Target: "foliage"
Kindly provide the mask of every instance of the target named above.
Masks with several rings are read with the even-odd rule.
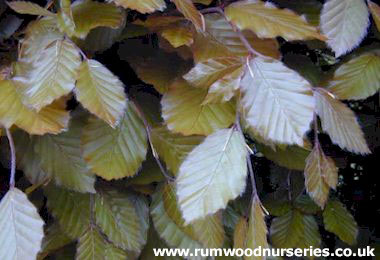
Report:
[[[42,259],[75,248],[75,259],[152,259],[152,247],[205,248],[233,247],[238,248],[274,247],[278,248],[324,246],[319,225],[349,245],[356,244],[358,224],[334,191],[338,188],[339,166],[321,139],[328,134],[330,143],[345,151],[365,156],[372,152],[350,102],[369,98],[380,90],[380,47],[375,44],[364,47],[360,45],[369,31],[379,38],[380,8],[375,2],[360,0],[293,1],[283,0],[266,1],[258,0],[221,1],[203,0],[114,0],[101,2],[92,0],[52,0],[44,7],[30,1],[10,1],[7,11],[25,19],[10,34],[0,34],[0,43],[7,48],[0,53],[0,125],[2,129],[2,162],[10,161],[11,174],[9,190],[0,201],[0,259]],[[298,181],[292,187],[283,172],[277,177],[281,183],[269,195],[257,180],[259,174],[255,166],[262,156],[297,175]],[[286,44],[304,44],[308,55],[285,55],[283,49]],[[139,84],[128,73],[126,63],[136,72]],[[31,198],[42,189],[38,202]],[[310,59],[310,52],[319,59]],[[149,91],[140,91],[141,84]]]

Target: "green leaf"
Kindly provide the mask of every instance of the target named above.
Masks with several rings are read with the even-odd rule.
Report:
[[[303,147],[304,142],[303,138],[305,134],[310,128],[310,124],[313,118],[313,112],[315,104],[314,99],[312,95],[310,83],[294,71],[286,67],[281,61],[256,57],[250,61],[247,71],[242,80],[241,87],[244,94],[242,101],[245,118],[249,126],[254,128],[265,140],[275,142],[286,144],[296,144]]]
[[[153,145],[159,155],[163,160],[165,162],[166,166],[173,174],[177,174],[180,166],[183,161],[189,153],[193,150],[195,146],[199,145],[204,138],[200,136],[184,136],[180,134],[176,134],[172,133],[164,126],[152,128],[151,136]]]
[[[276,218],[272,221],[270,235],[271,233],[271,240],[274,246],[278,248],[308,248],[311,246],[315,247],[319,247],[321,242],[319,233],[318,226],[313,216],[307,215],[303,215],[300,211],[296,210],[291,210],[286,215]]]
[[[41,248],[41,245],[44,234],[43,229],[44,222],[39,215],[35,206],[31,203],[23,192],[16,188],[11,188],[2,199],[0,203],[0,228],[1,232],[0,239],[0,259],[13,259],[18,260],[36,258],[38,252]]]
[[[358,226],[355,220],[351,214],[340,201],[334,200],[330,200],[327,204],[326,208],[323,213],[323,217],[325,229],[337,235],[341,240],[350,245],[354,245],[356,243],[356,239],[358,234]]]
[[[234,106],[230,101],[222,104],[212,104],[202,105],[207,95],[207,90],[200,89],[191,87],[185,80],[176,80],[171,86],[168,92],[165,93],[161,101],[162,109],[162,115],[169,130],[178,133],[185,135],[208,135],[217,130],[228,127],[234,122],[235,115]]]
[[[109,190],[111,191],[102,191],[96,195],[95,204],[95,209],[96,223],[107,236],[109,240],[113,242],[117,246],[123,249],[138,252],[140,252],[146,241],[143,235],[143,231],[144,227],[142,226],[135,206],[130,200],[129,196],[115,191]]]
[[[316,111],[321,119],[323,130],[328,133],[333,143],[337,144],[343,149],[356,153],[363,154],[368,154],[372,152],[369,149],[363,133],[353,111],[343,103],[341,102],[328,92],[323,89],[317,89],[314,93],[316,100]]]
[[[81,139],[83,155],[89,166],[92,171],[106,180],[117,179],[125,177],[130,177],[136,174],[146,156],[147,150],[147,138],[144,126],[138,115],[135,107],[132,103],[128,102],[126,110],[117,127],[113,129],[104,122],[98,119],[91,117],[83,129],[83,133]]]
[[[38,59],[33,64],[33,69],[30,70],[26,77],[19,77],[18,80],[26,88],[22,91],[26,97],[25,102],[29,104],[38,111],[45,106],[50,104],[55,100],[69,93],[75,86],[75,81],[78,69],[80,65],[81,59],[80,55],[76,46],[67,40],[56,40],[41,52]]]
[[[195,241],[184,232],[169,216],[166,212],[165,209],[160,188],[156,193],[153,194],[152,199],[150,210],[154,226],[156,230],[159,235],[170,247],[179,248],[185,248],[190,250],[190,252],[195,250],[197,248],[202,248],[202,246],[199,242]]]
[[[63,131],[67,128],[69,119],[70,118],[69,113],[65,109],[65,99],[58,100],[55,102],[43,108],[38,112],[31,109],[22,102],[23,95],[20,91],[20,87],[13,80],[4,80],[0,82],[0,124],[8,128],[15,124],[17,126],[31,134],[38,135],[42,135],[48,133],[57,134]]]
[[[36,15],[41,16],[39,15],[46,16],[50,16],[55,17],[55,14],[40,6],[31,2],[23,1],[15,1],[11,2],[7,2],[8,6],[15,11],[21,14],[27,14]]]
[[[260,247],[263,249],[268,248],[267,234],[268,232],[265,220],[265,215],[263,211],[261,203],[257,195],[253,199],[250,212],[248,228],[246,238],[246,242],[245,244],[246,248],[250,248],[253,250],[256,248]],[[257,257],[254,256],[250,257],[245,257],[245,259],[265,259],[265,257]]]
[[[367,29],[370,23],[369,20],[369,12],[364,0],[329,0],[325,2],[322,10],[320,23],[323,34],[327,36],[328,40],[327,41],[328,46],[335,52],[335,56],[338,57],[343,55],[350,51],[359,45],[367,33]]]
[[[244,138],[235,128],[229,129],[222,129],[210,135],[199,145],[192,150],[181,165],[176,181],[176,185],[178,200],[185,222],[189,223],[197,219],[205,217],[218,211],[226,207],[228,202],[242,194],[245,188],[246,183],[247,165],[247,152],[245,144]]]
[[[75,90],[77,100],[87,109],[94,114],[108,123],[111,127],[115,127],[119,122],[124,113],[126,106],[126,96],[124,92],[124,85],[116,76],[103,65],[97,61],[91,59],[83,61],[78,71],[78,77]]]
[[[59,226],[58,222],[55,222],[47,228],[44,238],[43,238],[41,250],[39,253],[38,259],[43,259],[52,252],[53,252],[73,242],[72,238],[65,234]]]
[[[239,1],[230,5],[225,9],[225,13],[228,20],[235,24],[240,30],[249,29],[256,33],[261,38],[273,38],[280,36],[288,41],[297,40],[318,39],[323,41],[327,38],[319,34],[316,28],[308,24],[303,17],[300,16],[288,9],[278,9],[274,4],[267,2],[263,2],[259,0],[247,0],[245,1]]]
[[[317,142],[313,150],[306,160],[306,165],[304,173],[305,177],[305,183],[306,189],[308,193],[318,205],[323,209],[328,199],[330,184],[334,190],[335,189],[338,181],[338,171],[332,158],[325,156],[322,149]]]
[[[89,260],[98,259],[104,254],[106,247],[106,243],[104,239],[99,232],[95,226],[91,226],[79,237],[78,242],[76,255],[76,259],[81,260]]]
[[[138,0],[140,1],[132,0],[113,0],[113,1],[116,5],[121,6],[125,8],[128,8],[136,10],[140,12],[141,13],[152,13],[156,11],[156,10],[161,11],[163,11],[166,7],[165,1],[163,0]]]
[[[321,211],[321,208],[311,199],[309,195],[300,195],[294,200],[293,205],[295,208],[306,214],[316,214]]]
[[[340,99],[358,100],[367,98],[375,94],[380,88],[380,53],[376,52],[369,52],[352,59],[342,65],[336,70],[332,79],[328,83],[328,90],[330,91]]]
[[[279,199],[271,197],[267,197],[263,202],[263,206],[264,204],[265,209],[267,209],[270,215],[278,217],[282,216],[286,214],[290,211],[291,211],[291,204],[287,200],[283,198]]]
[[[51,185],[43,190],[47,198],[47,206],[51,213],[58,221],[60,228],[68,235],[72,238],[75,239],[79,238],[87,229],[90,225],[90,194],[85,194],[71,191]]]
[[[299,146],[294,146],[296,145],[281,147],[283,146],[274,146],[275,150],[271,147],[267,145],[256,142],[256,148],[262,153],[263,153],[266,158],[274,162],[283,167],[293,170],[298,170],[303,171],[306,165],[305,161],[309,154],[310,154],[310,150]]]
[[[75,25],[75,30],[73,35],[79,38],[84,39],[92,29],[103,26],[104,27],[108,27],[116,29],[122,25],[123,21],[123,15],[122,11],[113,4],[103,3],[98,2],[89,0],[85,0],[72,5],[72,12]]]
[[[38,155],[41,163],[41,168],[53,176],[55,184],[64,186],[70,189],[81,192],[88,192],[95,193],[94,185],[95,179],[88,169],[86,164],[81,155],[80,141],[81,129],[82,125],[78,122],[80,120],[72,120],[68,131],[58,135],[46,135],[39,137],[35,137],[35,151]]]

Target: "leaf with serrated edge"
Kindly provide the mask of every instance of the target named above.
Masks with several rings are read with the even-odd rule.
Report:
[[[120,120],[126,107],[126,96],[124,92],[124,85],[119,79],[102,64],[95,60],[89,60],[83,61],[79,68],[77,81],[75,91],[77,99],[84,107],[97,116],[102,119],[113,127],[115,127]]]
[[[180,134],[175,134],[170,132],[166,127],[162,126],[160,127],[156,127],[152,129],[151,136],[153,145],[159,155],[163,160],[168,168],[173,174],[177,174],[180,165],[188,154],[189,154],[194,147],[200,144],[203,139],[203,136],[184,136]]]
[[[75,24],[74,36],[79,38],[84,39],[92,29],[103,26],[104,27],[108,27],[116,29],[122,25],[123,19],[123,15],[120,9],[115,6],[116,5],[105,3],[101,3],[94,1],[82,1],[77,4],[73,4],[72,9],[73,17]]]
[[[179,79],[174,82],[169,89],[169,90],[163,97],[161,101],[162,109],[162,115],[169,130],[186,135],[192,135],[196,134],[201,135],[208,135],[216,130],[228,127],[234,122],[235,116],[235,109],[232,103],[228,102],[221,104],[213,104],[201,105],[207,95],[207,90],[192,87],[184,80]]]
[[[204,103],[206,104],[215,99],[218,101],[229,101],[234,96],[235,92],[239,87],[241,78],[243,75],[244,71],[243,67],[244,61],[238,58],[232,57],[224,57],[220,58],[216,58],[207,60],[203,62],[197,63],[193,69],[183,76],[192,86],[202,88],[209,89],[208,94]]]
[[[184,15],[184,17],[191,21],[193,23],[197,30],[201,31],[205,31],[205,21],[203,16],[196,8],[191,0],[172,0],[176,6],[179,11]]]
[[[55,16],[55,14],[40,6],[31,2],[21,1],[15,1],[11,2],[7,2],[8,6],[15,11],[21,14],[41,15],[44,16]]]
[[[358,100],[367,98],[375,94],[380,88],[380,52],[370,52],[354,58],[340,66],[334,73],[333,78],[328,83],[328,90],[341,99]]]
[[[182,230],[168,215],[165,210],[164,203],[162,199],[162,192],[159,188],[159,190],[153,194],[152,199],[151,207],[150,209],[154,227],[159,235],[169,246],[177,248],[185,248],[190,250],[190,252],[198,248],[202,248],[202,246],[199,242],[195,241],[184,232]]]
[[[321,120],[323,130],[328,133],[333,143],[337,144],[343,149],[356,153],[363,154],[367,154],[371,153],[366,142],[364,135],[357,120],[353,111],[343,103],[341,102],[324,89],[317,89],[314,93],[316,100],[316,110]]]
[[[42,169],[52,175],[55,183],[66,187],[66,188],[81,192],[88,192],[95,193],[94,185],[95,181],[95,177],[90,173],[84,160],[81,155],[80,138],[82,127],[78,120],[72,120],[70,123],[69,131],[63,133],[58,135],[46,135],[39,137],[35,137],[35,150],[40,160]]]
[[[0,203],[0,228],[1,232],[0,239],[0,259],[29,260],[36,259],[38,251],[41,249],[41,245],[44,234],[43,229],[44,222],[39,215],[35,206],[31,203],[23,192],[16,188],[11,188],[2,199]]]
[[[333,160],[329,157],[325,156],[318,142],[311,153],[308,157],[306,161],[306,165],[304,173],[305,177],[305,186],[308,193],[318,205],[323,209],[328,199],[330,184],[335,190],[338,178],[338,174],[337,169]]]
[[[268,248],[267,234],[268,232],[265,220],[265,215],[263,211],[261,203],[257,195],[253,199],[251,207],[250,212],[248,227],[246,238],[246,248],[250,248],[253,250],[256,248],[260,247],[263,249]],[[260,258],[252,257],[245,257],[245,259],[265,259],[265,257],[258,257]]]
[[[142,228],[140,220],[139,222],[139,217],[134,206],[127,195],[113,191],[103,191],[96,195],[95,204],[95,215],[97,224],[107,236],[109,240],[119,247],[128,250],[139,252],[145,243],[140,231]]]
[[[86,193],[80,193],[71,191],[51,185],[44,189],[44,193],[47,198],[47,206],[52,215],[57,219],[61,229],[69,236],[74,239],[79,238],[86,230],[90,224],[90,194]]]
[[[166,7],[165,1],[163,0],[138,0],[140,1],[132,0],[113,0],[113,1],[116,5],[121,6],[125,8],[129,8],[135,10],[136,10],[141,13],[152,13],[156,11],[156,10],[161,11],[163,11]]]
[[[239,1],[230,5],[225,9],[225,13],[228,20],[235,24],[240,30],[249,29],[256,33],[261,38],[273,38],[280,36],[289,41],[296,40],[316,39],[323,40],[327,39],[323,35],[319,34],[316,28],[308,24],[305,19],[288,9],[279,9],[273,4],[269,2],[264,2],[257,0],[247,0],[245,1]]]
[[[65,110],[65,99],[59,100],[43,108],[38,112],[29,108],[22,103],[23,96],[20,92],[17,85],[12,80],[5,80],[0,82],[0,124],[8,128],[14,124],[31,134],[38,135],[43,135],[47,133],[57,134],[63,131],[67,128],[70,117],[69,112]]]
[[[107,180],[117,179],[134,176],[145,159],[147,151],[147,138],[145,129],[143,124],[137,113],[133,104],[128,103],[127,108],[120,122],[116,128],[112,128],[104,122],[92,116],[84,127],[81,139],[83,155],[91,170],[98,175]]]
[[[219,130],[205,138],[203,142],[192,150],[181,165],[179,171],[176,181],[176,189],[178,200],[185,222],[189,223],[195,220],[214,213],[226,207],[229,201],[239,196],[244,190],[246,185],[247,163],[246,157],[247,153],[243,137],[235,128]]]
[[[321,29],[324,35],[328,38],[327,42],[328,46],[334,50],[336,57],[342,56],[359,45],[367,33],[367,29],[370,23],[369,18],[369,12],[364,0],[329,0],[325,2],[322,11],[320,21]]]
[[[313,120],[313,114],[315,103],[311,90],[312,90],[310,83],[294,71],[288,68],[279,61],[257,57],[250,61],[249,66],[245,75],[242,80],[241,86],[243,93],[242,105],[245,111],[245,118],[249,126],[253,127],[265,140],[287,144],[297,144],[303,147],[305,133],[309,130],[311,121]]]
[[[39,57],[33,65],[33,69],[29,72],[27,76],[18,78],[18,81],[24,85],[26,90],[22,90],[26,96],[25,102],[31,105],[34,109],[39,110],[47,105],[51,104],[55,100],[69,93],[75,86],[76,74],[81,62],[80,55],[76,46],[72,43],[66,40],[57,40],[49,45],[44,51],[42,51]]]
[[[337,235],[341,240],[350,245],[354,245],[356,243],[356,239],[358,234],[358,226],[355,220],[351,214],[340,201],[334,200],[330,200],[327,204],[326,208],[323,213],[323,219],[326,230],[327,230]]]

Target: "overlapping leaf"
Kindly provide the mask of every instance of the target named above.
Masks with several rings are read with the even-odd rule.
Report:
[[[340,99],[346,99],[355,100],[368,98],[376,93],[380,88],[380,54],[377,52],[370,52],[354,58],[340,66],[335,72],[333,78],[329,81],[328,86],[329,91],[330,91]]]
[[[2,199],[0,203],[0,216],[1,214],[0,225],[1,232],[0,239],[0,259],[7,259],[21,260],[26,259],[35,259],[38,252],[41,248],[42,239],[44,235],[43,228],[44,222],[39,215],[34,205],[30,202],[25,194],[17,188],[11,188]]]
[[[245,118],[249,126],[254,128],[264,139],[269,141],[287,144],[297,144],[303,147],[303,136],[308,130],[313,117],[313,112],[315,104],[313,96],[311,94],[311,84],[294,71],[288,68],[279,61],[257,57],[250,61],[249,66],[245,75],[242,80],[241,87],[244,94],[242,101],[243,107],[245,111]]]
[[[205,31],[205,23],[203,15],[198,11],[191,0],[172,0],[176,6],[179,11],[189,20],[193,23],[197,30],[201,31]]]
[[[193,42],[193,36],[192,32],[189,27],[181,26],[169,26],[171,27],[164,28],[161,32],[161,36],[167,40],[174,48],[177,48],[186,45],[186,46],[190,46]]]
[[[246,183],[247,165],[246,157],[247,153],[243,136],[235,129],[222,129],[208,136],[202,143],[192,150],[181,165],[176,181],[176,190],[178,198],[178,203],[181,209],[184,220],[188,223],[216,212],[220,209],[225,208],[229,200],[234,199],[244,191]]]
[[[313,150],[307,159],[306,163],[305,172],[305,185],[308,193],[318,205],[323,209],[328,199],[329,193],[329,187],[335,189],[337,184],[338,178],[338,174],[337,169],[334,162],[331,158],[326,156],[323,152],[319,144],[316,144]]]
[[[166,123],[169,130],[186,135],[191,135],[195,134],[202,135],[207,135],[219,129],[226,128],[234,122],[235,110],[231,102],[227,102],[222,104],[210,104],[202,105],[207,95],[207,90],[192,87],[184,80],[176,80],[171,86],[168,92],[163,97],[161,101],[162,109],[162,116]]]
[[[15,82],[11,80],[0,81],[0,123],[4,126],[8,128],[15,124],[19,127],[31,134],[38,135],[42,135],[47,133],[58,134],[67,128],[68,122],[70,117],[68,112],[65,109],[65,99],[58,100],[51,104],[43,108],[38,112],[29,108],[22,103],[23,96]]]
[[[139,252],[142,248],[146,241],[143,234],[147,232],[147,228],[145,228],[141,225],[141,221],[145,221],[144,217],[138,215],[136,208],[127,195],[113,191],[104,191],[96,195],[95,204],[95,215],[97,224],[107,236],[109,240],[119,247],[128,250]]]
[[[55,183],[76,191],[83,192],[95,192],[94,185],[95,180],[94,176],[90,173],[84,160],[81,156],[80,139],[82,125],[77,122],[79,120],[73,120],[70,125],[69,131],[58,135],[43,135],[45,136],[35,138],[35,150],[40,159],[42,169],[52,175]]]
[[[60,31],[65,33],[70,36],[70,37],[74,35],[76,27],[74,20],[73,15],[71,4],[71,0],[59,0],[60,8],[58,11],[57,16],[57,25]]]
[[[123,83],[111,72],[103,65],[97,61],[92,59],[83,61],[78,71],[78,78],[75,90],[78,101],[81,102],[84,107],[97,116],[102,119],[113,127],[115,127],[124,113],[126,106],[126,96],[125,96]]]
[[[132,0],[113,0],[113,1],[116,5],[121,6],[125,8],[128,8],[136,10],[140,12],[141,13],[152,13],[156,11],[156,10],[161,11],[163,11],[166,7],[165,1],[163,0],[138,0],[140,1]]]
[[[280,36],[289,41],[296,40],[306,40],[315,38],[321,40],[325,40],[325,37],[318,33],[317,29],[306,22],[304,18],[296,14],[292,11],[288,9],[278,9],[276,6],[269,2],[263,2],[259,0],[248,0],[244,1],[239,1],[228,6],[225,10],[226,17],[240,29],[249,29],[256,33],[261,38],[273,38]]]
[[[76,259],[81,260],[85,260],[98,259],[104,254],[106,247],[106,242],[99,232],[95,226],[90,226],[88,230],[87,230],[79,237],[78,242],[76,255]]]
[[[163,160],[165,162],[166,166],[173,174],[177,174],[180,165],[193,148],[199,144],[200,144],[204,137],[198,136],[184,136],[180,134],[176,134],[172,133],[165,127],[161,126],[152,129],[151,136],[153,145],[159,155]]]
[[[336,200],[332,200],[328,202],[328,203],[323,213],[323,217],[325,228],[329,231],[335,234],[343,241],[350,245],[356,244],[356,240],[358,233],[358,226],[356,222],[351,214],[345,207],[342,203]]]
[[[116,128],[111,127],[101,120],[91,117],[83,130],[81,139],[83,154],[84,158],[93,172],[107,180],[116,179],[135,175],[143,160],[145,159],[147,151],[147,138],[144,126],[136,111],[135,105],[128,103],[125,113],[122,117],[120,122]]]
[[[368,1],[368,5],[373,18],[375,22],[376,26],[379,32],[380,30],[380,6],[377,4],[371,1]]]
[[[234,96],[235,92],[240,86],[240,82],[244,72],[243,60],[233,57],[225,57],[221,58],[210,59],[196,64],[194,68],[187,73],[184,77],[192,86],[200,88],[208,89],[208,94],[203,104],[212,103],[218,103],[218,101],[225,102],[230,100]]]
[[[370,151],[365,140],[364,135],[352,110],[329,93],[323,89],[319,89],[314,92],[316,99],[317,107],[316,105],[317,112],[322,122],[322,127],[329,135],[333,143],[338,145],[342,148],[355,153],[366,154],[370,153]]]
[[[328,37],[327,44],[334,50],[336,58],[350,51],[359,45],[367,33],[367,29],[369,25],[369,12],[364,0],[329,0],[325,2],[322,10],[320,23],[322,32]]]
[[[41,251],[40,251],[37,259],[42,259],[50,253],[63,247],[73,242],[72,238],[65,234],[59,226],[58,222],[55,222],[55,223],[51,225],[46,229],[45,234],[45,235],[42,242]]]
[[[246,239],[248,227],[248,223],[246,218],[241,216],[235,226],[233,238],[234,244],[234,248],[245,248],[246,243]]]
[[[67,40],[57,40],[43,50],[36,61],[33,65],[33,68],[26,77],[21,77],[17,80],[25,86],[23,93],[27,96],[26,101],[28,103],[36,110],[40,110],[47,105],[51,104],[55,100],[69,93],[74,87],[77,70],[80,65],[80,55],[75,45]]]
[[[23,1],[15,1],[11,2],[8,2],[9,7],[15,11],[21,14],[41,15],[46,16],[55,16],[55,14],[40,6],[31,2]]]

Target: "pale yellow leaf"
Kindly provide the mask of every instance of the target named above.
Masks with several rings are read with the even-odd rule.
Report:
[[[203,142],[192,150],[181,165],[179,171],[176,181],[176,190],[179,204],[185,221],[189,223],[197,219],[206,217],[208,215],[213,214],[219,210],[225,208],[230,200],[234,199],[244,191],[246,183],[247,165],[247,153],[244,138],[235,128],[219,130],[205,138]]]
[[[58,134],[67,128],[70,117],[69,112],[65,110],[65,99],[58,100],[52,104],[43,108],[38,112],[29,108],[22,103],[22,94],[18,91],[17,86],[13,81],[9,80],[0,81],[0,124],[8,128],[14,124],[31,134],[38,135],[43,135],[47,133]]]
[[[205,21],[203,16],[196,8],[191,0],[170,0],[175,4],[177,8],[184,16],[186,18],[192,22],[197,30],[201,31],[205,31]]]
[[[334,50],[336,58],[345,54],[359,45],[367,33],[367,29],[370,23],[369,20],[369,12],[364,0],[329,0],[324,3],[321,15],[321,29],[324,34],[328,38],[327,42],[328,46]]]
[[[246,247],[246,239],[248,231],[248,223],[246,218],[241,216],[235,226],[233,238],[234,244],[233,248],[240,248],[245,249]]]
[[[265,2],[258,0],[246,0],[244,1],[239,1],[230,5],[225,9],[225,13],[228,19],[240,29],[249,29],[256,33],[261,38],[273,38],[280,36],[289,41],[296,40],[318,39],[323,41],[327,38],[318,33],[317,29],[307,23],[305,19],[288,9],[279,9],[273,4],[269,2]]]
[[[77,100],[86,108],[91,112],[112,126],[115,127],[120,120],[126,107],[126,96],[124,92],[124,85],[116,76],[103,65],[97,61],[91,59],[83,61],[78,71],[78,77],[75,90]]]
[[[265,220],[265,215],[263,211],[261,203],[257,195],[253,199],[251,207],[250,212],[248,227],[246,238],[246,248],[250,248],[253,250],[256,248],[260,247],[263,249],[268,248],[267,234],[268,232]],[[266,259],[263,255],[262,257],[245,257],[245,259]]]
[[[338,97],[336,98],[343,99],[356,100],[368,98],[380,90],[380,52],[369,52],[352,59],[342,65],[334,72],[334,76],[328,83],[328,90]]]
[[[45,106],[50,104],[55,100],[69,93],[75,86],[76,74],[81,62],[81,58],[77,48],[74,44],[66,40],[56,40],[40,53],[38,60],[34,61],[32,70],[24,77],[18,77],[15,79],[18,83],[23,85],[25,89],[22,90],[25,96],[27,97],[25,101],[38,111]]]
[[[55,14],[40,6],[34,3],[25,1],[13,1],[11,2],[7,2],[8,6],[15,11],[21,14],[27,14],[36,15],[41,16],[39,15],[48,16],[55,16]]]
[[[317,89],[314,93],[316,100],[316,110],[321,120],[323,130],[328,133],[333,143],[337,144],[343,149],[356,153],[363,154],[368,154],[372,152],[369,149],[363,133],[353,111],[343,103],[341,102],[324,89]]]
[[[306,160],[306,165],[304,173],[305,177],[305,183],[306,189],[311,198],[322,208],[324,208],[329,196],[329,187],[331,184],[331,188],[335,189],[338,179],[338,171],[333,160],[325,155],[320,146],[317,142],[313,150]]]
[[[311,86],[309,82],[303,78],[296,72],[288,68],[282,63],[276,60],[257,57],[250,61],[245,75],[242,80],[241,87],[243,94],[242,104],[245,112],[245,118],[249,126],[254,128],[264,139],[269,141],[287,144],[297,144],[303,147],[305,133],[309,130],[311,121],[312,121],[315,102],[311,92]]]
[[[159,11],[163,11],[166,7],[165,1],[163,0],[114,0],[113,1],[116,5],[124,7],[124,8],[128,8],[139,11],[141,13],[152,13],[158,10]]]
[[[57,16],[57,25],[60,31],[69,35],[70,37],[73,36],[75,31],[76,27],[73,16],[71,5],[71,0],[59,0],[60,8],[58,11]]]
[[[138,116],[135,106],[129,102],[125,112],[116,128],[112,128],[104,122],[94,117],[90,118],[83,130],[81,139],[83,155],[88,164],[89,168],[98,175],[107,180],[118,179],[125,177],[130,177],[136,174],[146,156],[147,150],[147,138],[144,126],[141,120]]]
[[[172,173],[176,175],[178,171],[180,165],[193,148],[202,142],[203,137],[199,136],[184,136],[180,134],[171,133],[166,127],[162,126],[153,128],[151,133],[152,143],[161,159],[165,162],[166,166]]]
[[[169,130],[186,135],[191,135],[195,134],[202,135],[206,135],[210,134],[216,130],[227,127],[234,122],[235,114],[235,110],[233,105],[230,101],[222,104],[212,104],[202,105],[203,102],[207,95],[207,90],[192,87],[184,80],[179,79],[174,82],[167,93],[166,92],[161,101],[162,109],[162,115]]]
[[[369,9],[375,22],[376,26],[379,32],[380,30],[380,6],[377,4],[369,0],[368,1],[368,3]]]
[[[44,234],[43,229],[44,222],[39,215],[36,208],[28,199],[26,195],[19,189],[12,187],[1,200],[0,205],[0,228],[1,232],[0,239],[0,259],[27,260],[31,260],[36,259],[38,251],[41,249],[41,245]]]

